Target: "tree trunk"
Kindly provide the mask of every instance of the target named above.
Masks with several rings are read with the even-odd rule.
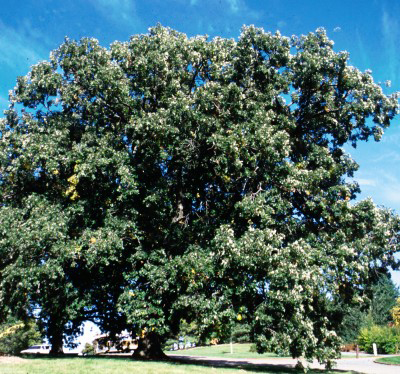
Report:
[[[63,333],[62,329],[55,327],[50,327],[48,332],[48,336],[51,346],[50,355],[62,355],[64,354],[63,349]]]
[[[138,346],[135,350],[132,357],[136,359],[151,360],[151,359],[158,360],[162,359],[163,360],[167,359],[167,356],[163,352],[161,345],[160,338],[158,334],[154,332],[150,332],[143,337],[139,339]]]

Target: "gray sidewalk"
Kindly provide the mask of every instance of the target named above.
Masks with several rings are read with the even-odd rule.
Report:
[[[294,368],[297,362],[297,360],[286,358],[251,359],[229,359],[214,357],[188,356],[180,356],[177,354],[168,354],[171,358],[175,358],[181,361],[194,362],[192,361],[199,362],[214,366],[236,366],[245,364],[256,365],[262,365],[286,367],[290,369]],[[400,366],[379,364],[374,362],[378,357],[367,356],[369,357],[353,358],[344,358],[337,360],[337,365],[334,369],[338,370],[351,371],[354,373],[379,374],[400,374]],[[315,362],[309,366],[315,369],[324,369],[324,366]]]

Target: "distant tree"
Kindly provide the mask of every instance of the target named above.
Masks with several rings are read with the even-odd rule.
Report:
[[[360,331],[363,327],[382,326],[386,326],[393,321],[391,311],[396,302],[399,291],[389,276],[385,274],[380,274],[377,280],[366,287],[366,295],[368,295],[369,303],[361,303],[352,305],[342,304],[334,302],[332,309],[339,311],[338,314],[344,316],[338,330],[339,336],[347,343],[354,343],[358,338]]]
[[[0,324],[0,354],[14,355],[19,354],[21,350],[25,349],[34,344],[41,343],[41,334],[37,326],[33,320],[23,322],[11,317],[9,317],[6,322]]]
[[[251,327],[249,324],[245,323],[239,324],[240,323],[234,325],[234,327],[231,334],[233,343],[234,342],[241,343],[247,343],[252,342],[252,339],[250,335],[251,331]]]
[[[359,335],[360,329],[364,327],[367,322],[368,312],[365,308],[362,310],[359,305],[354,305],[350,307],[343,306],[339,307],[343,310],[340,310],[339,315],[342,315],[342,321],[339,326],[337,332],[340,337],[344,343],[348,344],[355,343]],[[335,307],[338,308],[338,306]]]
[[[92,38],[66,42],[51,54],[50,62],[37,63],[26,77],[19,77],[1,126],[0,157],[1,194],[0,199],[0,286],[2,302],[8,303],[14,312],[33,314],[35,309],[57,353],[67,326],[73,331],[84,318],[95,320],[106,330],[124,326],[138,334],[145,331],[136,354],[144,358],[162,355],[160,344],[167,335],[178,331],[181,320],[195,321],[202,337],[226,332],[227,326],[246,318],[259,351],[287,349],[293,357],[315,358],[328,364],[337,356],[341,341],[334,333],[341,321],[328,311],[333,297],[349,305],[362,302],[365,290],[375,273],[397,265],[393,255],[398,251],[399,218],[391,212],[377,207],[369,200],[350,205],[360,188],[349,180],[358,166],[341,147],[374,137],[378,141],[398,109],[397,96],[386,96],[368,72],[363,73],[347,64],[349,54],[333,52],[333,45],[323,30],[290,39],[252,27],[244,28],[238,41],[187,36],[159,25],[125,43],[114,42],[108,51]]]
[[[396,300],[399,295],[399,290],[393,282],[388,276],[383,275],[379,278],[378,282],[371,287],[372,294],[371,307],[371,315],[373,320],[376,325],[380,325],[382,326],[387,325],[391,322],[393,322],[393,318],[391,314],[391,310],[396,304]]]

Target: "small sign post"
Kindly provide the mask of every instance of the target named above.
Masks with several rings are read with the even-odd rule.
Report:
[[[377,348],[376,343],[373,343],[373,352],[374,356],[377,356]]]

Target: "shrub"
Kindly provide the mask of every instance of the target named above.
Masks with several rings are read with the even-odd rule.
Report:
[[[250,349],[249,347],[249,352],[253,352],[253,353],[257,352],[257,349],[256,344],[251,344]]]
[[[82,350],[82,354],[85,355],[95,355],[95,350],[93,345],[89,343],[86,343],[84,349]]]
[[[25,349],[32,345],[37,344],[41,342],[41,335],[37,326],[33,321],[25,322],[26,323],[12,319],[10,319],[5,323],[0,325],[0,355],[15,355],[19,354],[21,350]]]
[[[250,331],[250,327],[247,323],[243,325],[237,324],[234,328],[232,332],[232,341],[236,343],[246,343],[251,342]]]
[[[163,345],[163,350],[168,350],[172,349],[175,343],[178,344],[178,339],[171,338],[171,339],[166,340],[166,341]]]
[[[362,328],[359,335],[358,340],[361,349],[370,353],[374,352],[373,351],[372,343],[376,343],[378,351],[378,353],[389,354],[394,354],[398,353],[400,346],[400,328],[396,327],[380,326],[375,325],[368,328]]]

